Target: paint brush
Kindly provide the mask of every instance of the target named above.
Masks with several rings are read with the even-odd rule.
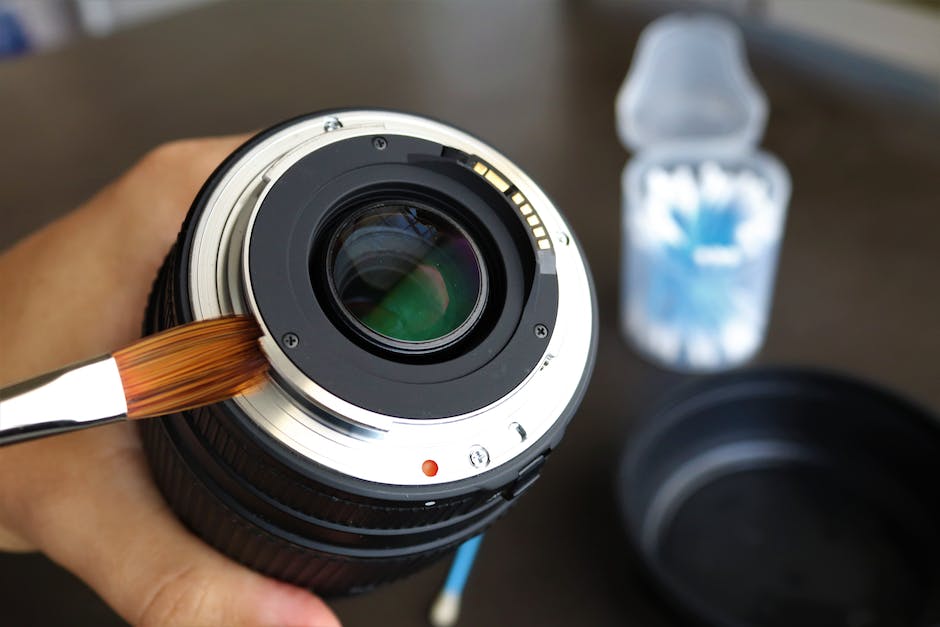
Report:
[[[268,363],[258,344],[260,329],[252,319],[242,316],[231,316],[181,325],[142,339],[120,350],[0,389],[0,446],[114,422],[164,415],[218,402],[247,391],[265,381]]]

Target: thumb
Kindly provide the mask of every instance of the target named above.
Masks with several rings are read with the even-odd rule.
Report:
[[[199,555],[189,554],[186,566],[155,564],[141,582],[140,595],[130,601],[128,616],[136,624],[144,627],[171,625],[224,625],[308,627],[339,627],[339,622],[322,601],[305,590],[263,577],[225,559],[216,560],[214,555]],[[208,547],[200,546],[195,550],[199,553],[212,552]],[[125,589],[121,595],[125,597],[130,590]]]

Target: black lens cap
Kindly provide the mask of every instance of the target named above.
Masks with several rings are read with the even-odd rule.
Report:
[[[697,623],[724,627],[865,627],[933,625],[940,621],[940,429],[935,418],[916,406],[880,388],[842,376],[799,370],[774,369],[746,371],[706,378],[684,388],[646,419],[629,443],[618,474],[617,495],[628,536],[648,574],[670,607]]]

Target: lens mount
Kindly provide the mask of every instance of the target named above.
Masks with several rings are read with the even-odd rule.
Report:
[[[186,321],[239,313],[256,317],[263,331],[262,345],[273,367],[271,384],[226,404],[239,421],[270,439],[268,449],[296,469],[315,462],[324,482],[382,499],[394,494],[415,501],[463,493],[469,480],[478,489],[497,489],[512,482],[532,459],[554,448],[582,395],[592,365],[596,330],[592,290],[584,259],[566,223],[545,194],[509,160],[483,142],[443,124],[416,116],[380,110],[351,110],[309,116],[275,128],[253,139],[220,168],[200,195],[179,256],[181,277],[188,298],[178,305]],[[441,314],[456,298],[466,300],[429,330],[390,331],[378,317],[366,320],[343,303],[345,294],[383,302],[374,292],[358,293],[342,266],[340,235],[370,234],[356,229],[357,212],[378,210],[408,203],[450,234],[450,241],[469,241],[472,264],[447,266],[457,254],[431,260],[435,275],[411,293],[387,276],[379,284],[395,305]],[[389,243],[401,256],[390,266],[403,277],[420,264],[419,253],[436,249],[398,235]],[[449,277],[455,290],[433,294]],[[434,460],[438,473],[424,473],[426,460]]]

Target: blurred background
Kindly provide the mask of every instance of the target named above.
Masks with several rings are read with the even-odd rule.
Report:
[[[935,290],[940,251],[940,3],[790,0],[494,2],[351,2],[202,0],[0,0],[0,250],[75,207],[153,146],[175,138],[256,130],[302,113],[333,107],[374,106],[398,108],[448,121],[495,145],[540,183],[569,219],[587,252],[598,290],[601,331],[597,368],[586,399],[544,475],[521,503],[488,533],[469,581],[460,625],[681,625],[672,607],[653,592],[626,543],[615,505],[614,468],[640,417],[691,376],[662,369],[639,357],[623,339],[619,317],[621,172],[630,155],[617,138],[613,106],[643,27],[665,12],[693,9],[722,14],[741,27],[754,77],[768,97],[769,121],[761,143],[788,168],[793,185],[766,341],[755,362],[835,369],[880,382],[940,412],[940,291]],[[37,555],[1,555],[0,560],[0,623],[14,625],[123,625],[81,582]],[[336,601],[336,610],[347,626],[426,624],[427,608],[447,572],[442,565],[363,597]]]
[[[940,75],[940,53],[937,42],[940,37],[940,4],[934,0],[900,0],[879,2],[868,0],[828,0],[824,2],[809,0],[700,0],[684,3],[689,6],[699,5],[757,19],[768,25],[805,34],[892,62],[902,67],[921,71],[935,78]],[[8,58],[62,47],[82,37],[103,37],[116,32],[216,3],[234,0],[3,0],[0,4],[0,56]]]

